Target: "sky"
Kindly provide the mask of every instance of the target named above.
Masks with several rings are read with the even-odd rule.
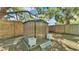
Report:
[[[46,21],[50,24],[48,25],[55,25],[56,21],[55,22],[55,17],[53,17],[48,21]]]
[[[54,17],[53,17],[48,21],[46,21],[50,24],[47,25],[55,25],[56,22]],[[29,11],[33,14],[36,14],[37,13],[34,8],[32,8],[28,7],[28,8],[25,9]],[[46,9],[45,8],[45,10],[46,10]]]

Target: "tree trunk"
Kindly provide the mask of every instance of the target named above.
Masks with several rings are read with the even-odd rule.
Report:
[[[67,25],[70,24],[70,20],[67,19],[63,22]]]
[[[4,17],[3,16],[7,14],[7,11],[8,7],[2,7],[0,11],[0,19]]]

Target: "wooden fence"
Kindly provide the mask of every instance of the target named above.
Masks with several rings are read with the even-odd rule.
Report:
[[[61,33],[70,34],[79,35],[79,25],[77,24],[72,24],[68,25],[59,25],[49,26],[49,31],[52,32]]]
[[[8,38],[16,36],[23,35],[23,26],[22,22],[18,21],[10,21],[4,20],[0,20],[0,39]]]

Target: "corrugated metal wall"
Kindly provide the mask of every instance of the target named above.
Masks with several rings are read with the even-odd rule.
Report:
[[[36,37],[41,38],[45,38],[45,37],[48,32],[48,25],[45,23],[40,22],[36,22]]]
[[[24,36],[27,37],[33,37],[35,35],[34,32],[34,22],[27,22],[29,23],[25,23],[24,26]]]
[[[46,34],[48,31],[48,25],[47,24],[40,21],[41,22],[31,21],[29,22],[24,23],[24,29],[25,37],[35,37],[41,39],[45,38]]]

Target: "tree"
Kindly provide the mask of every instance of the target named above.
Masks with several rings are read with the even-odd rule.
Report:
[[[79,8],[74,8],[74,7],[72,8],[72,7],[63,7],[63,8],[62,7],[55,7],[55,8],[52,8],[52,7],[47,7],[47,10],[44,11],[43,7],[36,7],[36,10],[37,10],[38,14],[37,15],[39,15],[42,14],[45,17],[45,20],[47,18],[47,19],[51,19],[54,15],[55,19],[57,22],[65,23],[65,24],[70,24],[70,20],[76,20],[76,18],[74,17],[74,15],[79,15],[79,10],[78,10]],[[76,10],[74,11],[74,10]],[[41,17],[40,18],[41,18]],[[44,18],[43,19],[44,19]]]
[[[70,24],[70,20],[76,20],[75,14],[77,16],[79,16],[79,8],[77,7],[35,7],[35,10],[38,12],[34,15],[32,15],[29,11],[25,13],[26,12],[23,12],[13,13],[16,14],[17,17],[19,17],[19,20],[27,20],[28,17],[30,19],[28,20],[33,19],[35,18],[32,16],[34,16],[43,20],[49,20],[53,17],[55,17],[55,19],[56,21],[61,23]],[[2,6],[1,11],[2,12],[4,12],[3,15],[0,15],[0,19],[1,18],[5,15],[7,14],[7,10],[10,12],[25,11],[27,11],[22,7],[7,7],[3,8]],[[13,15],[9,14],[8,15],[8,16],[13,17]]]
[[[58,19],[60,19],[62,23],[62,19],[61,18],[62,16],[60,12],[62,12],[62,8],[60,8],[62,7],[58,8],[47,7],[46,6],[47,10],[43,9],[46,7],[42,8],[44,7],[36,7],[35,9],[37,10],[38,14],[35,14],[38,16],[42,14],[43,15],[39,18],[45,17],[42,19],[48,19],[48,20],[52,18],[53,16],[57,19],[54,20],[59,21]]]
[[[63,18],[66,23],[66,24],[70,24],[70,20],[76,20],[76,18],[74,16],[75,14],[73,10],[75,10],[75,8],[69,7],[65,7],[64,9],[63,7],[64,18]]]
[[[0,10],[0,19],[4,18],[2,17],[4,16],[8,13],[7,12],[8,7],[1,7]]]

